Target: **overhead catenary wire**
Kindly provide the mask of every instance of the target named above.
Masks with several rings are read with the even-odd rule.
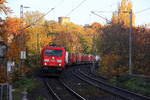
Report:
[[[136,12],[137,14],[150,10],[150,7],[147,8],[140,11]]]
[[[91,11],[91,13],[105,20],[106,20],[107,23],[110,23],[111,21],[104,17],[98,14],[93,11]]]
[[[35,21],[29,25],[26,26],[20,30],[18,31],[21,31],[30,27],[33,25],[34,25],[44,17],[47,15],[55,9],[56,9],[56,8],[59,4],[59,7],[61,3],[63,3],[64,0],[61,0],[61,2],[55,6],[48,11],[43,15],[40,17]]]
[[[96,11],[99,13],[112,13],[116,11],[114,11]]]
[[[91,11],[91,13],[96,15],[105,20],[108,22],[110,22],[108,19],[101,16],[98,14],[94,12],[96,11]],[[140,11],[134,13],[137,14],[150,10],[150,7],[149,7],[147,8],[146,8]],[[97,11],[95,12],[102,13],[109,13],[118,12],[116,11]]]
[[[49,11],[40,17],[34,22],[27,26],[22,29],[24,29],[28,28],[35,24],[48,14],[56,8],[51,8]]]
[[[70,11],[66,16],[68,16],[74,11],[78,8],[86,1],[88,0],[83,0],[82,2]]]
[[[150,7],[149,7],[147,8],[146,8],[142,10],[135,12],[137,14],[150,10]],[[116,11],[95,11],[93,12],[104,13],[109,13],[118,12]]]

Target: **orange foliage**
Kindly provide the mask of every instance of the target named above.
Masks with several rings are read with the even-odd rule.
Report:
[[[7,76],[5,75],[6,71],[4,68],[0,68],[0,83],[5,83],[7,80]]]
[[[129,39],[129,35],[128,28],[125,28],[120,25],[114,24],[115,25],[110,25],[106,27],[102,30],[103,32],[104,33],[100,35],[102,36],[97,39],[102,39],[99,41],[97,41],[101,44],[97,45],[102,58],[101,67],[101,71],[107,74],[107,73],[116,74],[121,74],[128,73],[129,68],[128,66],[129,60],[128,62],[129,56],[129,42],[128,44]],[[150,61],[149,59],[150,55],[150,30],[142,27],[134,28],[133,26],[132,37],[132,66],[133,64],[132,72],[135,74],[140,74],[149,75],[150,69],[149,65]]]
[[[133,39],[134,39],[133,43],[134,49],[133,47],[134,55],[134,61],[133,59],[135,67],[134,68],[136,69],[136,73],[142,73],[146,75],[149,75],[150,67],[149,68],[150,59],[149,61],[150,51],[150,30],[145,28],[139,27],[133,30]]]
[[[18,51],[19,53],[19,48],[17,44],[14,42],[12,42],[10,47],[9,45],[9,47],[7,55],[9,57],[18,57],[19,55]]]
[[[5,0],[0,0],[0,6],[1,4],[0,8],[0,12],[4,12],[6,15],[8,12],[12,12],[11,11],[9,7],[5,7],[7,6],[4,4],[8,2]]]
[[[20,23],[20,19],[18,18],[10,18],[10,17],[6,19],[6,23],[7,31],[8,34],[19,34],[20,32],[19,33]]]
[[[90,27],[95,30],[97,31],[98,30],[103,27],[102,26],[100,23],[96,22],[94,22]]]
[[[8,44],[7,45],[9,46],[8,50],[7,55],[9,58],[16,57],[20,56],[19,55],[19,47],[18,47],[20,42],[19,39],[20,36],[19,36],[21,32],[19,31],[20,27],[20,19],[18,18],[13,17],[15,18],[13,18],[9,17],[6,19],[5,26],[6,32],[5,33],[5,37]]]
[[[112,18],[112,23],[115,24],[122,24],[124,26],[129,27],[130,25],[130,12],[133,7],[132,4],[131,0],[121,0],[121,2],[118,8],[118,12],[114,12]],[[135,15],[132,11],[132,23],[134,26],[135,20]]]

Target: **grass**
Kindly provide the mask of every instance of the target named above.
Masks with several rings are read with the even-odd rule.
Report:
[[[115,78],[117,77],[115,77],[110,80],[110,83],[114,84],[113,85],[121,87],[137,93],[150,97],[150,86],[149,82],[150,84],[150,79],[135,78],[130,77],[126,76],[122,76],[122,77]]]
[[[39,96],[35,99],[38,100],[45,100],[44,97],[40,96]]]
[[[22,78],[17,78],[17,79],[13,81],[13,86],[15,89],[14,93],[13,94],[14,100],[21,100],[21,93],[25,88],[29,94],[34,88],[38,87],[39,83],[38,80],[34,79],[36,78],[21,77]],[[42,100],[40,96],[38,100]]]
[[[14,86],[15,87],[22,90],[22,89],[26,88],[29,92],[30,91],[38,85],[38,82],[35,81],[38,81],[34,78],[21,77],[19,78],[16,80],[15,79]]]

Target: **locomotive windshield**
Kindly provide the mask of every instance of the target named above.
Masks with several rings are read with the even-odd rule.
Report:
[[[48,56],[62,56],[62,50],[52,49],[46,49],[45,51],[45,55]]]

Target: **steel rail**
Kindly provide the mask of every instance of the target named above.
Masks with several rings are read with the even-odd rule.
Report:
[[[137,78],[150,79],[150,76],[143,75],[133,74],[131,75],[129,75],[129,76]]]
[[[72,89],[61,79],[59,79],[59,80],[65,88],[75,95],[75,96],[81,100],[87,100],[85,98],[80,95]]]
[[[60,98],[54,91],[47,81],[44,81],[45,85],[47,86],[48,90],[57,100],[62,100]]]
[[[107,90],[101,86],[98,85],[90,81],[85,79],[86,78],[82,78],[78,73],[78,75],[75,73],[73,73],[76,77],[94,86],[101,89],[106,92],[110,92],[109,93],[119,97],[126,100],[130,100],[126,97],[124,97],[119,95],[114,92],[112,92],[108,90]]]

